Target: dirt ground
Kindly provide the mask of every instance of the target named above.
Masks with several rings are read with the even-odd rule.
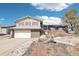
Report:
[[[28,51],[26,51],[26,53],[24,54],[24,56],[27,56],[28,55],[28,56],[75,56],[76,55],[76,56],[79,56],[79,50],[74,47],[74,46],[68,44],[58,43],[57,41],[56,43],[44,43],[44,42],[37,42],[37,43],[35,43]],[[73,40],[72,40],[72,37],[74,39],[73,36],[76,36],[72,34],[68,34],[68,33],[66,33],[65,31],[56,31],[56,30],[53,31],[51,33],[54,35],[54,37],[65,37],[65,36],[68,37],[68,38],[65,38],[69,40],[65,40],[65,41],[69,41],[70,42],[71,41],[72,42]],[[61,39],[62,40],[62,42],[64,41],[64,39]],[[72,36],[69,38],[69,36]],[[68,39],[69,38],[69,39]]]
[[[35,43],[35,45],[28,50],[24,55],[24,56],[28,56],[26,55],[31,56],[76,56],[74,55],[79,56],[79,50],[76,50],[76,48],[72,46],[67,45],[59,43],[49,43],[37,42],[39,43]]]

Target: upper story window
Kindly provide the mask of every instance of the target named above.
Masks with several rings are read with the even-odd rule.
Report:
[[[31,22],[30,21],[26,21],[28,22],[25,22],[26,27],[27,26],[31,26]]]
[[[19,26],[24,26],[24,22],[20,22],[22,23],[19,23]]]
[[[32,25],[33,26],[38,26],[38,22],[34,22],[33,20]]]
[[[18,25],[16,26],[24,26],[24,22],[20,22],[16,24]]]
[[[24,22],[21,22],[21,26],[24,26]]]
[[[36,21],[32,20],[27,20],[25,21],[19,22],[18,21],[17,26],[23,27],[21,26],[40,26],[40,23]]]

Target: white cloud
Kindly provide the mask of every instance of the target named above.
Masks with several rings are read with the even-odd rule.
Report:
[[[5,19],[4,18],[0,18],[0,21],[4,21]]]
[[[65,9],[71,5],[73,3],[32,3],[31,5],[36,7],[37,9],[42,10],[55,11],[63,11],[61,10]]]
[[[56,25],[60,25],[62,23],[60,18],[56,17],[52,17],[44,16],[35,16],[38,18],[42,20],[44,25],[53,25],[51,24]]]

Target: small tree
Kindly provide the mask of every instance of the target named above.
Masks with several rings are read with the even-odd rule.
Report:
[[[68,31],[71,30],[72,31],[76,31],[74,32],[78,34],[79,32],[79,26],[78,22],[79,22],[78,18],[76,14],[77,14],[77,11],[74,9],[69,9],[64,15],[62,19],[63,23],[67,24],[68,26]]]

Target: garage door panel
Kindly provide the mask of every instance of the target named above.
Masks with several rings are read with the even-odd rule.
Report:
[[[15,33],[15,38],[31,38],[31,33],[24,33],[20,32],[22,33]]]

